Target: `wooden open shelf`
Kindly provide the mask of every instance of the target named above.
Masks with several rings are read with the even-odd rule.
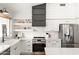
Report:
[[[0,13],[0,17],[9,19],[13,18],[9,15],[7,14]]]

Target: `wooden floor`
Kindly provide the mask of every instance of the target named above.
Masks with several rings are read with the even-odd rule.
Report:
[[[27,53],[23,52],[25,53],[21,53],[21,55],[45,55],[45,52],[39,52]]]
[[[45,52],[33,52],[33,55],[45,55]]]

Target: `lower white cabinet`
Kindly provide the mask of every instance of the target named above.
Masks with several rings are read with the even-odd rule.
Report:
[[[61,47],[61,40],[59,39],[60,40],[55,40],[51,39],[53,40],[48,39],[47,41],[46,39],[46,47],[48,47],[59,48]]]
[[[20,46],[20,42],[17,43],[10,47],[10,55],[20,55],[20,50],[21,52]]]
[[[32,40],[21,40],[21,53],[24,53],[22,52],[27,53],[32,53]]]

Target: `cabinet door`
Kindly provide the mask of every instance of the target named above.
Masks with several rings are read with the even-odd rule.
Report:
[[[76,20],[74,19],[70,20],[69,18],[68,20],[64,20],[64,23],[67,24],[76,24]]]
[[[56,40],[58,39],[54,40],[47,40],[46,43],[46,47],[53,47],[53,48],[57,47],[57,48],[61,47],[61,40]]]
[[[22,51],[21,50],[22,54],[24,52],[32,52],[32,41],[30,40],[22,40],[21,43],[22,47],[21,45]]]
[[[20,46],[20,42],[17,43],[11,47],[10,48],[10,54],[13,55],[20,55],[20,50],[21,52],[20,48],[21,50]]]

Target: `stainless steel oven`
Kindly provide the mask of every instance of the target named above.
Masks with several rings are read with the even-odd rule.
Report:
[[[33,44],[32,48],[33,46],[33,52],[44,52],[44,48],[46,47],[46,42],[45,37],[34,37],[32,42],[33,42],[32,46]]]

